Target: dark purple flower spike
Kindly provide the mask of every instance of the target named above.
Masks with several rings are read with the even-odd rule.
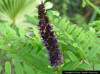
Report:
[[[39,25],[38,25],[40,32],[40,34],[44,42],[44,44],[47,49],[49,54],[49,58],[51,66],[58,66],[62,64],[63,64],[63,62],[60,50],[59,51],[59,46],[57,44],[57,40],[54,34],[54,31],[52,31],[53,27],[49,24],[49,19],[47,15],[46,16],[45,6],[44,8],[44,3],[42,2],[38,7],[38,14],[39,16],[38,17],[40,21],[39,20]]]

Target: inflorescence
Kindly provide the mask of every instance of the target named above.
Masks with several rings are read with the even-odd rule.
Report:
[[[40,32],[39,32],[43,40],[44,44],[47,49],[49,54],[49,58],[51,66],[58,66],[62,64],[63,64],[62,56],[60,50],[59,51],[59,46],[57,44],[57,40],[54,34],[54,31],[52,31],[53,27],[49,24],[49,19],[47,15],[46,14],[44,3],[42,2],[38,7],[38,17],[40,21],[39,20],[39,25],[38,25]]]

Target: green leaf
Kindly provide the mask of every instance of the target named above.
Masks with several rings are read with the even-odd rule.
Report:
[[[78,58],[70,51],[67,51],[67,53],[70,59],[74,62],[76,62],[74,61],[78,62]]]
[[[86,1],[84,0],[82,0],[82,7],[84,8],[86,5]]]
[[[0,0],[0,15],[2,20],[5,20],[11,23],[13,21],[13,23],[16,23],[16,19],[18,21],[19,19],[24,19],[24,18],[22,18],[23,17],[23,14],[28,13],[30,10],[29,9],[30,6],[31,6],[31,9],[33,5],[32,4],[34,0]],[[32,10],[31,11],[32,11]],[[27,12],[28,11],[28,12]],[[20,17],[20,18],[19,18]]]
[[[35,68],[36,66],[36,69],[40,70],[40,71],[49,73],[53,73],[55,71],[52,69],[48,68],[48,63],[45,61],[43,61],[42,56],[40,59],[38,55],[38,58],[35,56],[28,54],[21,57],[23,57],[23,61],[24,60],[29,63],[33,65]]]
[[[5,61],[5,74],[11,74],[11,64],[8,60],[6,63]]]
[[[100,64],[95,64],[94,66],[94,70],[100,70]]]
[[[75,70],[77,67],[78,63],[76,62],[71,62],[64,64],[64,65],[62,69],[63,70]]]
[[[34,69],[33,70],[32,66],[30,66],[25,63],[23,65],[25,73],[28,74],[35,74]]]
[[[23,68],[19,60],[20,59],[13,59],[15,68],[16,74],[24,74]]]
[[[58,11],[53,11],[49,10],[48,13],[48,15],[53,16],[59,16],[60,15]]]
[[[28,22],[32,23],[33,25],[37,25],[39,21],[37,18],[32,17],[28,15],[25,15],[25,19],[26,18]]]
[[[78,67],[82,70],[92,70],[91,66],[90,66],[87,64],[82,64]]]

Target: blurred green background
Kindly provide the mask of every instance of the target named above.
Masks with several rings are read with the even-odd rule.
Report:
[[[45,47],[44,46],[42,39],[39,34],[38,24],[39,22],[37,8],[39,4],[40,4],[42,0],[0,0],[0,74],[57,74],[57,73],[56,69],[51,67],[48,58],[49,56],[47,51]],[[59,68],[61,74],[63,70],[77,70],[81,71],[94,70],[100,70],[100,0],[44,0],[46,11],[47,9],[47,14],[50,20],[50,24],[53,25],[56,37],[57,37],[61,52],[63,56],[64,64],[60,67]]]

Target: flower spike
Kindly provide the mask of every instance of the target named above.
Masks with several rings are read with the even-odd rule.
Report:
[[[53,27],[49,24],[49,19],[46,13],[45,7],[43,1],[38,7],[38,17],[40,21],[39,20],[39,25],[38,25],[40,32],[40,34],[43,40],[44,44],[47,49],[49,54],[49,58],[51,66],[58,66],[62,64],[63,64],[62,56],[60,50],[59,51],[59,46],[57,44],[57,40],[54,34],[54,31],[52,31]]]

